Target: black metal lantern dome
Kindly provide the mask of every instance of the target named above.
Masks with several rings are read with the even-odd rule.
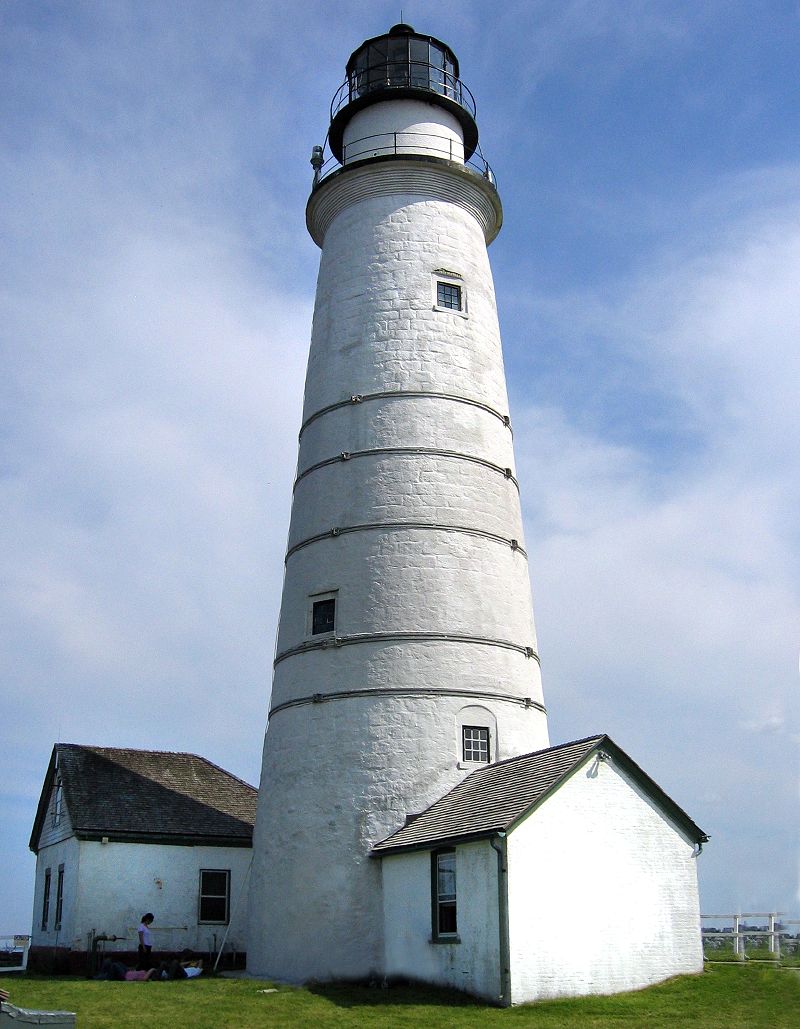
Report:
[[[443,107],[457,118],[463,130],[465,161],[472,156],[478,146],[478,131],[475,119],[476,109],[473,96],[459,78],[459,65],[454,53],[446,44],[434,37],[417,33],[408,23],[395,24],[386,34],[367,39],[351,54],[346,67],[347,78],[334,97],[331,105],[330,148],[337,160],[342,161],[344,131],[353,114],[374,103],[390,99],[417,99]]]

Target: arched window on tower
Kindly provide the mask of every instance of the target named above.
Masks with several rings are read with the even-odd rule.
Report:
[[[497,760],[497,725],[495,716],[488,708],[478,705],[468,705],[459,710],[456,721],[456,740],[457,762],[460,767],[472,767]]]

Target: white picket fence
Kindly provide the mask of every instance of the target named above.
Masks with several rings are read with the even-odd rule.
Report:
[[[31,939],[29,935],[0,935],[0,971],[5,972],[26,971],[28,954]]]
[[[799,919],[786,919],[781,912],[742,912],[733,914],[715,914],[701,915],[702,921],[729,922],[731,926],[724,926],[720,929],[703,927],[702,932],[704,951],[710,951],[730,943],[735,957],[741,960],[747,959],[747,946],[765,939],[767,950],[770,956],[767,960],[780,960],[784,949],[797,953]],[[747,924],[748,919],[767,919],[765,927],[757,927]],[[706,948],[706,941],[714,941],[710,947]]]

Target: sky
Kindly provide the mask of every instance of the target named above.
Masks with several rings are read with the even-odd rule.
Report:
[[[698,863],[704,912],[782,911],[798,919],[798,693],[800,509],[800,108],[796,101],[800,2],[724,0],[539,0],[450,4],[403,0],[404,20],[452,45],[477,104],[482,149],[496,174],[506,221],[490,251],[499,306],[545,691],[553,743],[607,731],[711,837]],[[30,932],[35,861],[27,845],[51,748],[57,742],[195,752],[258,784],[318,254],[304,227],[311,147],[325,140],[329,107],[352,49],[400,20],[399,6],[382,2],[4,0],[0,6],[0,533],[2,696],[0,727],[0,933]]]

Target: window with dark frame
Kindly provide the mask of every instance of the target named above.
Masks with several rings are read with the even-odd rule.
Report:
[[[55,916],[55,922],[54,926],[55,930],[60,930],[62,921],[63,907],[64,877],[64,864],[58,866],[56,897]]]
[[[44,876],[44,883],[42,909],[41,930],[46,931],[48,927],[50,902],[51,880],[51,868],[46,868]]]
[[[205,923],[227,924],[229,920],[230,880],[230,871],[218,869],[200,869],[198,922]]]
[[[462,287],[458,284],[437,280],[437,306],[448,309],[458,311],[462,311]]]
[[[462,729],[462,753],[464,762],[475,762],[488,763],[490,760],[489,729],[485,727],[464,725]]]
[[[314,602],[312,608],[312,635],[314,635],[334,632],[335,624],[335,612],[336,602],[335,598],[326,598]]]
[[[457,935],[456,861],[456,849],[443,849],[432,852],[432,935],[435,940],[454,939]]]

